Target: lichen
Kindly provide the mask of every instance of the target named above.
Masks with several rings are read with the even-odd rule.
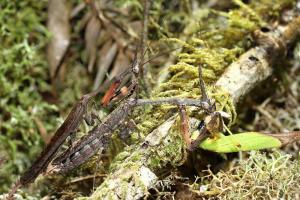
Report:
[[[300,196],[298,184],[300,180],[300,164],[299,160],[293,160],[290,155],[282,152],[276,151],[270,154],[261,153],[256,151],[252,151],[249,158],[241,161],[238,165],[226,172],[221,172],[214,174],[209,170],[209,176],[204,177],[200,183],[200,184],[193,185],[194,191],[201,195],[205,196],[205,195],[217,197],[220,199],[291,199],[296,199]],[[199,190],[202,184],[206,186],[207,190],[200,192]]]
[[[176,121],[174,126],[172,126],[167,135],[161,142],[159,145],[155,146],[155,148],[151,148],[149,155],[149,158],[147,159],[146,166],[155,171],[168,164],[170,164],[173,166],[178,166],[182,164],[185,160],[186,158],[186,144],[183,142],[180,131],[180,121],[179,116]]]

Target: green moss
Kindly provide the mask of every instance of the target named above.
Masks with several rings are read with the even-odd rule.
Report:
[[[47,65],[43,50],[48,39],[48,33],[44,25],[46,18],[46,14],[45,10],[47,5],[45,1],[14,1],[4,0],[0,2],[0,50],[1,54],[0,59],[0,123],[0,141],[1,145],[0,150],[0,154],[6,156],[7,162],[0,167],[0,193],[6,191],[10,185],[12,180],[16,178],[15,174],[19,174],[23,172],[25,168],[29,167],[30,159],[34,158],[41,150],[42,141],[35,120],[38,119],[43,122],[44,127],[48,132],[53,131],[54,125],[57,124],[57,111],[56,107],[46,103],[42,99],[41,92],[49,91],[50,87],[46,81],[48,72]]]

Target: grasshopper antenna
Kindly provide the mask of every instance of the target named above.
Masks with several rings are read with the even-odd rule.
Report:
[[[144,62],[144,58],[148,49],[148,47],[145,51],[145,45],[147,41],[148,33],[148,25],[150,4],[150,1],[146,0],[144,0],[144,6],[143,19],[141,35],[141,42],[139,46],[140,47],[137,47],[135,58],[132,67],[132,71],[134,74],[134,81],[135,83],[139,83],[139,82],[143,83],[143,86],[147,94],[147,86],[145,86],[149,84],[146,84],[145,75],[146,72],[144,67],[141,67],[144,65],[140,65]],[[137,84],[136,87],[135,91],[136,95],[135,94],[136,98],[138,97],[139,89],[139,84]],[[138,59],[138,50],[140,50],[140,52],[143,52],[141,56]],[[139,81],[139,78],[143,80],[144,81]]]
[[[167,50],[152,57],[140,65],[143,66],[148,63],[156,59],[157,58],[161,57],[161,56],[169,54],[169,53],[182,48],[183,47],[178,47],[174,48]],[[145,49],[147,50],[150,48]]]
[[[150,1],[148,0],[144,0],[143,7],[144,5],[143,20],[142,24],[141,41],[140,48],[141,52],[144,52],[144,55],[141,57],[140,62],[141,63],[143,63],[144,62],[144,58],[146,54],[147,50],[147,48],[145,51],[146,42],[147,44],[148,32],[148,25],[149,17]],[[145,67],[142,67],[141,65],[140,74],[142,79],[146,78],[145,77],[146,73]]]
[[[207,93],[205,88],[205,84],[203,78],[202,72],[202,68],[200,64],[198,68],[199,80],[199,84],[201,95],[201,101],[203,101],[209,103],[209,101]]]

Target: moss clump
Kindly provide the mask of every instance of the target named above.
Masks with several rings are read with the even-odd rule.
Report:
[[[0,167],[0,193],[6,191],[15,178],[14,174],[20,174],[30,165],[30,159],[34,158],[41,150],[42,141],[40,136],[38,126],[35,122],[38,120],[45,123],[43,125],[46,131],[53,130],[53,125],[57,123],[57,114],[55,106],[52,106],[42,100],[41,92],[49,91],[50,87],[47,82],[47,72],[48,72],[46,60],[42,51],[48,39],[48,33],[44,25],[46,14],[45,10],[47,5],[45,1],[36,1],[32,0],[26,1],[16,1],[4,0],[0,2],[0,53],[1,51],[0,62],[0,136],[0,155],[6,157],[6,162]]]
[[[292,1],[285,2],[278,0],[272,4],[263,0],[253,3],[245,4],[238,0],[234,1],[238,8],[232,9],[227,13],[207,9],[196,11],[190,15],[186,28],[180,39],[176,38],[166,39],[167,41],[178,44],[184,47],[183,52],[178,55],[178,62],[168,68],[170,76],[167,80],[159,85],[151,94],[151,98],[170,97],[180,97],[199,98],[201,95],[199,89],[198,71],[197,70],[198,66],[203,67],[203,77],[208,87],[210,96],[216,99],[218,109],[226,112],[231,115],[230,125],[235,122],[236,114],[230,97],[220,89],[211,87],[224,71],[228,65],[237,59],[239,55],[246,51],[252,44],[251,33],[256,29],[263,26],[270,21],[275,19],[279,16],[273,13],[292,5]],[[143,114],[138,114],[136,120],[140,131],[144,135],[150,132],[156,127],[163,122],[168,113],[174,111],[175,106],[163,105],[146,110]],[[205,12],[195,21],[193,17],[198,16],[201,11]],[[264,13],[267,8],[272,12]],[[192,29],[190,27],[199,27]],[[224,98],[216,98],[218,97],[226,97]]]
[[[300,164],[299,160],[293,160],[290,155],[277,151],[267,155],[256,151],[252,151],[249,158],[240,162],[237,166],[226,172],[220,172],[214,175],[213,173],[209,171],[210,175],[201,181],[204,183],[206,179],[209,185],[206,185],[207,190],[199,193],[203,195],[204,194],[216,196],[221,199],[297,199],[300,194],[299,182],[300,180]]]

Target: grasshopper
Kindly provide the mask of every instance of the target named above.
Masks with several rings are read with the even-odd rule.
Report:
[[[152,104],[154,105],[166,103],[174,104],[178,106],[196,106],[202,108],[208,112],[210,112],[211,106],[206,102],[193,99],[184,99],[172,98],[152,100],[137,99],[137,79],[134,79],[128,88],[128,92],[124,95],[128,98],[120,103],[118,107],[111,112],[108,116],[104,118],[100,124],[95,126],[86,136],[82,138],[72,146],[56,158],[55,157],[59,149],[67,138],[69,136],[76,132],[80,123],[87,114],[87,108],[89,103],[95,96],[99,94],[102,88],[83,96],[73,107],[65,121],[58,129],[52,138],[50,142],[45,148],[37,159],[27,171],[23,174],[18,182],[14,186],[9,194],[8,199],[20,187],[28,184],[32,182],[43,172],[66,172],[76,167],[85,162],[101,148],[105,149],[113,132],[123,123],[135,107],[147,104]],[[117,98],[116,91],[120,84],[120,80],[129,73],[125,71],[115,78],[112,83],[101,102],[106,106],[112,99],[112,101]],[[135,59],[131,67],[131,71],[137,78],[141,64]]]
[[[210,105],[206,102],[201,101],[193,99],[187,99],[169,98],[153,100],[137,99],[132,96],[136,93],[136,88],[137,82],[133,81],[132,84],[133,91],[126,100],[120,103],[120,105],[115,109],[106,117],[104,118],[100,124],[95,126],[88,134],[88,135],[79,140],[75,145],[70,148],[54,159],[47,171],[50,172],[63,173],[73,169],[83,163],[87,161],[89,158],[97,153],[99,149],[106,149],[108,145],[110,137],[116,129],[120,127],[136,106],[141,106],[147,104],[157,105],[165,103],[174,104],[178,106],[193,106],[200,107],[210,113]]]

